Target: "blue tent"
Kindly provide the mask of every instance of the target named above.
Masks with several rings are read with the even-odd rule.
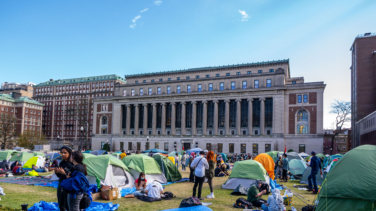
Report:
[[[192,149],[185,151],[189,154],[191,154],[191,152],[198,153],[201,151],[203,151],[203,150],[199,148],[195,148],[193,149]]]
[[[101,155],[108,154],[106,150],[93,150],[95,151],[91,151],[90,154],[97,155]]]
[[[330,156],[325,158],[323,162],[324,166],[322,167],[326,168],[333,160],[337,158],[341,158],[343,156],[340,154],[334,154],[336,155],[332,155]]]
[[[56,153],[52,152],[53,153],[49,153],[46,155],[46,159],[47,157],[50,161],[51,162],[56,159],[62,160],[61,154],[60,153]]]
[[[153,149],[142,151],[142,153],[151,153],[149,152],[157,153],[168,154],[168,152],[154,148],[155,149]]]

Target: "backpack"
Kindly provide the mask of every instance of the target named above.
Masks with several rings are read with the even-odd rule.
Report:
[[[180,205],[179,208],[188,207],[196,206],[201,205],[202,205],[201,201],[196,197],[191,197],[187,199],[184,199],[182,200]]]
[[[90,206],[91,202],[91,201],[87,193],[85,193],[84,192],[83,197],[80,202],[79,209],[86,209]]]
[[[312,211],[316,210],[316,206],[306,206],[302,208],[302,211]]]
[[[165,197],[162,199],[169,200],[176,197],[177,196],[174,196],[172,192],[165,192],[164,195]]]
[[[252,203],[251,203],[244,198],[238,198],[236,201],[236,203],[234,205],[235,208],[242,208],[244,209],[246,205],[248,209],[252,209]]]

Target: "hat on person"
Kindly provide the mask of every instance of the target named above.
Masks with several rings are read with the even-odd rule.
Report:
[[[312,150],[311,155],[315,156],[317,154],[315,153],[317,152],[313,151]]]

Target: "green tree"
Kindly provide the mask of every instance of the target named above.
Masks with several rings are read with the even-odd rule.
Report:
[[[7,142],[11,140],[11,139],[15,137],[15,124],[17,123],[17,119],[13,114],[11,115],[5,114],[1,114],[0,117],[0,140],[3,145],[3,149],[5,149],[7,145]]]
[[[16,140],[16,142],[17,146],[26,148],[32,150],[34,149],[35,145],[43,145],[47,143],[47,142],[44,135],[34,131],[26,130],[25,132],[20,135],[19,136]]]

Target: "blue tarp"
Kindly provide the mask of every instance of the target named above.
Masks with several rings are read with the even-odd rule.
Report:
[[[153,149],[142,151],[142,153],[151,153],[149,152],[157,153],[168,154],[168,152],[166,151],[160,150],[155,148]]]
[[[58,186],[58,181],[53,181],[55,182],[45,183],[33,184],[36,186],[50,187],[57,188]]]
[[[278,183],[277,185],[277,182],[271,179],[270,180],[270,184],[271,190],[275,189],[276,188],[280,190],[284,190],[283,189]]]
[[[201,152],[199,151],[203,151],[203,150],[199,148],[196,148],[188,150],[185,152],[189,153],[190,156],[191,152],[194,152],[195,154]]]
[[[183,179],[178,180],[180,181],[170,182],[162,184],[164,186],[174,184],[174,183],[187,182],[189,181],[189,178],[181,178]]]
[[[30,211],[59,211],[58,204],[59,203],[53,202],[48,202],[42,201],[38,203],[36,203],[31,207],[27,210]],[[111,211],[116,210],[121,206],[118,204],[113,205],[111,202],[107,203],[92,202],[89,208],[84,210],[87,211]]]
[[[136,192],[136,188],[135,187],[133,188],[126,188],[121,190],[121,197],[123,197],[127,195],[132,194],[135,192]]]
[[[164,210],[165,211],[211,211],[213,210],[205,206],[200,205],[200,206],[187,207],[183,208],[176,208]]]

